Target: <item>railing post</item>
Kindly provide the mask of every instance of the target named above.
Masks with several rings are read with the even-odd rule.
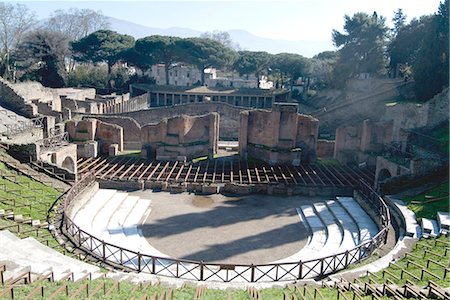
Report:
[[[301,261],[299,261],[299,272],[297,280],[298,278],[298,280],[302,279],[302,275],[303,271],[302,272],[303,266],[303,262]]]
[[[349,266],[348,265],[348,260],[349,252],[347,249],[345,252],[345,267]]]
[[[102,252],[103,261],[107,260],[106,259],[106,246],[104,240],[100,241],[102,242],[102,251],[103,253]]]
[[[138,254],[138,271],[141,272],[141,255],[139,251]]]
[[[256,282],[254,281],[255,277],[255,267],[252,263],[251,266],[251,282]]]
[[[200,281],[203,281],[204,279],[204,268],[203,261],[200,261]]]
[[[156,268],[155,258],[152,256],[152,274],[156,274],[155,270]]]

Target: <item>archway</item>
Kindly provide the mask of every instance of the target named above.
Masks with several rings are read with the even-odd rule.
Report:
[[[62,164],[62,168],[64,168],[70,171],[70,172],[74,172],[75,168],[75,164],[73,159],[69,156],[68,156],[63,160]]]
[[[378,182],[382,182],[387,179],[391,177],[392,177],[392,176],[389,170],[385,168],[381,170],[380,171],[378,175]]]

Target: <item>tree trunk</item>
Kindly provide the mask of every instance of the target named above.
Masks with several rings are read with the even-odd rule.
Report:
[[[202,68],[201,71],[201,85],[204,86],[205,84],[205,74],[204,72],[206,68]]]
[[[169,63],[165,63],[165,75],[166,85],[169,85]]]
[[[108,67],[108,89],[110,93],[112,89],[112,80],[111,76],[112,72],[112,66],[111,62],[109,62],[107,63]]]
[[[260,72],[256,72],[255,74],[256,78],[257,88],[260,88],[259,73]]]

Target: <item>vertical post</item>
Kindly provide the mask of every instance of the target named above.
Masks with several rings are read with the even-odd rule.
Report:
[[[201,281],[205,280],[203,279],[204,277],[204,270],[203,261],[200,261],[200,281]]]
[[[298,278],[298,280],[302,279],[302,271],[303,265],[302,261],[299,261],[299,272],[297,280]]]
[[[251,282],[254,282],[255,274],[255,268],[253,264],[251,264]]]
[[[106,247],[104,242],[102,239],[101,243],[102,241],[102,249],[103,255],[102,253],[103,257],[103,262],[106,258]]]
[[[156,266],[155,261],[155,259],[152,255],[152,272],[151,270],[152,274],[155,274],[155,270]]]
[[[138,270],[140,273],[141,269],[141,255],[139,251],[138,253]]]

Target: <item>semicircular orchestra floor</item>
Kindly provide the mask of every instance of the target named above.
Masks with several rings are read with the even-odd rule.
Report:
[[[259,264],[266,263],[289,257],[304,247],[307,241],[308,233],[299,216],[296,207],[324,199],[297,196],[293,197],[280,197],[261,195],[254,195],[231,197],[218,194],[204,196],[185,193],[179,194],[171,194],[162,192],[144,196],[151,200],[151,211],[144,223],[140,227],[142,233],[152,247],[169,256],[175,258],[201,261],[240,264]],[[145,194],[150,192],[135,192]]]

